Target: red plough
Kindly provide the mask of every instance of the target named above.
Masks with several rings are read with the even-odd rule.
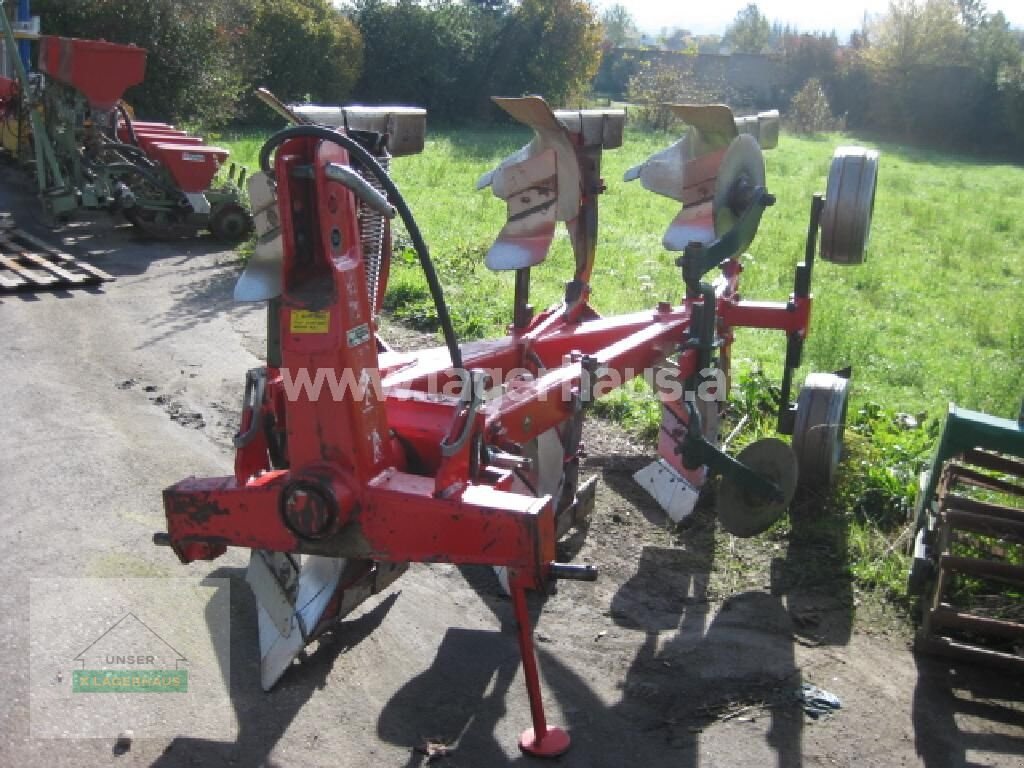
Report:
[[[271,688],[307,644],[401,574],[408,562],[483,564],[501,568],[513,603],[533,722],[519,742],[524,752],[551,757],[568,749],[569,735],[545,722],[525,591],[544,591],[552,579],[594,580],[595,568],[556,561],[556,540],[588,517],[595,483],[579,483],[582,419],[595,398],[635,376],[652,371],[664,414],[659,460],[638,477],[675,519],[687,514],[708,476],[722,475],[722,525],[745,536],[763,530],[784,512],[794,493],[798,463],[827,482],[838,458],[847,386],[831,376],[789,406],[790,382],[809,328],[810,288],[819,222],[839,209],[844,229],[828,228],[833,261],[861,261],[871,208],[849,217],[850,191],[815,199],[805,261],[797,266],[794,291],[788,302],[748,302],[739,297],[740,260],[772,198],[765,189],[763,158],[756,137],[740,133],[727,107],[680,107],[691,130],[684,139],[626,175],[686,205],[665,236],[666,247],[678,250],[684,288],[680,301],[621,317],[601,318],[589,302],[596,243],[601,153],[621,145],[624,114],[613,111],[552,112],[539,97],[497,100],[505,110],[535,130],[535,140],[480,181],[508,204],[508,221],[486,258],[489,267],[517,272],[512,329],[506,338],[459,345],[436,276],[414,219],[385,170],[389,136],[403,136],[404,149],[417,152],[423,141],[409,141],[410,124],[422,125],[422,113],[387,108],[338,110],[339,129],[302,124],[274,136],[261,153],[266,176],[255,180],[277,204],[254,202],[261,249],[235,294],[247,300],[269,299],[268,365],[249,372],[233,476],[182,481],[163,492],[169,533],[157,536],[185,562],[216,558],[232,545],[253,550],[247,578],[258,598],[263,684]],[[716,448],[718,411],[726,394],[733,332],[738,327],[778,329],[789,339],[780,427],[790,432],[800,423],[798,456],[781,440],[760,441],[734,459]],[[442,349],[392,352],[375,334],[390,256],[389,218],[401,215],[425,270],[446,340]],[[567,222],[576,262],[563,302],[535,315],[529,304],[530,269],[543,261],[559,221]],[[840,152],[833,170],[874,192],[875,157],[868,153]]]

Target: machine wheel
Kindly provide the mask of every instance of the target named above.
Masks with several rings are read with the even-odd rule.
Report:
[[[237,203],[227,203],[218,207],[211,217],[209,223],[209,229],[216,239],[228,243],[235,244],[247,239],[253,230],[253,218],[249,211]]]
[[[849,380],[833,374],[812,373],[807,376],[797,401],[797,411],[792,442],[798,461],[801,485],[806,488],[814,486],[827,487],[833,482],[836,470],[841,459],[847,409]]]
[[[869,236],[877,183],[878,152],[860,147],[840,147],[834,152],[828,177],[825,203],[821,216],[821,257],[826,261],[838,264],[854,265],[863,263]]]

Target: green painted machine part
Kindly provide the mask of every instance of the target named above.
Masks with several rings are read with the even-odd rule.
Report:
[[[17,51],[14,32],[0,2],[0,25],[19,85],[20,109],[27,116],[31,129],[32,156],[19,158],[33,167],[44,217],[53,225],[82,208],[120,213],[146,236],[157,239],[175,239],[195,236],[199,230],[206,229],[225,242],[240,242],[252,232],[252,219],[240,193],[245,171],[236,179],[234,165],[226,183],[205,189],[176,178],[172,154],[184,155],[187,161],[203,154],[227,157],[227,151],[200,146],[191,151],[185,144],[203,143],[167,126],[167,138],[154,149],[135,141],[135,132],[120,105],[108,108],[108,101],[97,105],[75,85],[87,78],[90,84],[103,86],[104,72],[93,59],[80,65],[61,46],[72,43],[88,53],[89,46],[118,48],[111,44],[62,38],[44,38],[41,45],[50,42],[52,50],[64,52],[64,59],[50,55],[45,68],[41,52],[40,69],[59,73],[57,77],[30,78]],[[130,138],[120,137],[119,120],[124,122]]]
[[[920,625],[914,647],[921,652],[985,663],[1019,671],[1024,670],[1024,624],[1019,617],[1020,589],[1024,587],[1024,408],[1016,421],[951,406],[930,469],[921,477],[921,487],[915,508],[915,532],[908,591],[920,598]]]
[[[926,521],[929,505],[934,501],[943,467],[947,461],[972,450],[977,449],[1024,458],[1024,406],[1017,421],[966,409],[950,404],[947,416],[931,466],[927,473],[927,479],[915,505],[915,531],[920,532]]]

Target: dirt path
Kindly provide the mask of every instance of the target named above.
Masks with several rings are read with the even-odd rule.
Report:
[[[127,230],[98,225],[75,246],[119,278],[99,291],[1,298],[6,452],[0,515],[7,588],[0,593],[0,642],[6,662],[7,692],[0,702],[0,766],[156,765],[161,766],[417,766],[427,761],[415,748],[429,739],[451,742],[454,750],[436,766],[542,765],[517,753],[516,738],[530,720],[507,603],[487,570],[418,566],[324,642],[270,694],[259,690],[254,606],[242,578],[245,555],[235,551],[215,562],[180,566],[169,550],[153,547],[150,536],[164,525],[159,491],[184,476],[230,473],[230,446],[245,370],[258,364],[263,322],[261,310],[231,304],[235,258],[202,241],[185,246],[139,245]],[[714,535],[714,521],[706,511],[684,532],[673,531],[628,478],[640,459],[626,437],[605,426],[588,430],[588,471],[602,474],[595,519],[577,557],[602,568],[597,584],[563,583],[538,611],[538,648],[550,719],[570,726],[575,745],[559,766],[784,766],[1024,766],[1024,688],[1019,681],[981,670],[913,659],[901,632],[865,631],[854,619],[857,599],[837,562],[823,572],[805,564],[831,556],[814,537],[734,547]],[[138,738],[126,755],[113,754],[113,739],[31,738],[29,652],[35,639],[29,617],[31,579],[94,577],[204,577],[211,574],[231,580],[230,664],[221,672],[229,682],[231,738]],[[844,706],[832,717],[812,721],[792,697],[804,681],[838,694]],[[66,633],[74,634],[88,617],[60,617]],[[200,617],[179,615],[166,620],[202,626]]]

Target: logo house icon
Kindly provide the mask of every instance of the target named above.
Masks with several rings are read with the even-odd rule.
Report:
[[[169,643],[133,613],[129,611],[73,658],[81,667],[72,671],[72,690],[75,693],[187,693],[188,679],[187,659]]]

